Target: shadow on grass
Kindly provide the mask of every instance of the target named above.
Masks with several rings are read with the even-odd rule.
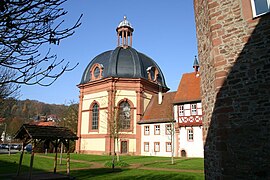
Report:
[[[113,173],[112,169],[106,168],[101,168],[99,169],[80,170],[76,171],[76,170],[71,172],[73,177],[76,177],[76,179],[84,180],[93,179],[113,179],[111,180],[126,179],[128,180],[133,179],[169,179],[186,180],[203,179],[203,175],[199,175],[188,173],[165,172],[162,172],[150,170],[126,169],[124,168],[122,169],[115,169]]]
[[[8,180],[6,179],[11,179],[17,175],[18,165],[18,161],[9,162],[0,160],[0,178],[1,180],[3,179]],[[22,165],[21,168],[20,175],[23,174],[28,174],[29,172],[29,166]],[[47,172],[45,171],[40,169],[34,168],[32,170],[33,173],[40,172]]]
[[[113,174],[116,175],[118,174],[116,173],[119,173],[123,171],[123,170],[118,168],[114,169],[114,171],[110,168],[98,168],[96,169],[79,170],[72,170],[71,172],[72,176],[76,177],[78,179],[85,179],[97,177],[101,176],[105,176],[108,177]]]

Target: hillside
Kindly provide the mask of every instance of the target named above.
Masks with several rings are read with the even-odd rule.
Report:
[[[68,127],[76,133],[77,125],[78,103],[70,103],[69,105],[65,105],[49,104],[37,101],[38,100],[17,100],[10,98],[0,102],[0,118],[3,120],[0,123],[0,133],[4,132],[5,124],[6,122],[7,126],[7,136],[13,136],[22,124],[26,123],[42,121],[54,121],[59,125]]]

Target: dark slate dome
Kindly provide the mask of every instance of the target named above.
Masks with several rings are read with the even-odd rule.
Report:
[[[165,83],[165,79],[161,70],[154,60],[143,54],[137,51],[133,48],[129,46],[125,47],[120,46],[116,48],[116,49],[104,52],[98,55],[89,63],[84,72],[80,84],[84,84],[95,80],[97,76],[101,79],[110,77],[131,78],[143,78],[149,80],[149,77],[154,82],[159,84],[165,88],[168,88]],[[100,77],[93,74],[95,70],[95,67],[99,67],[97,73],[100,73]],[[153,71],[151,74],[151,70]]]

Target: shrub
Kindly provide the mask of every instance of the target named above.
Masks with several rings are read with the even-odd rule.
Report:
[[[121,161],[117,162],[116,160],[114,164],[116,168],[117,167],[125,167],[129,166],[129,164],[125,162]],[[105,162],[104,166],[110,168],[112,168],[112,161],[109,161]]]

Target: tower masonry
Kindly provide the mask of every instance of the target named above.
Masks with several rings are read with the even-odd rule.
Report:
[[[213,0],[194,0],[194,6],[197,36],[198,46],[198,56],[200,60],[201,94],[202,93],[204,137],[205,167],[205,173],[206,179],[270,179],[270,113],[270,90],[269,86],[270,82],[270,35],[269,31],[270,27],[269,0],[227,0],[223,1]]]

